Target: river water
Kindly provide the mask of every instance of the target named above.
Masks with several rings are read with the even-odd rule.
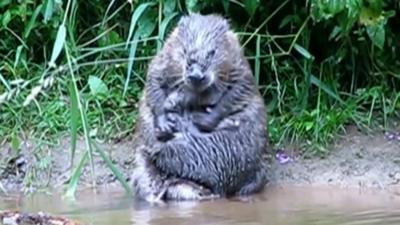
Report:
[[[202,202],[192,202],[170,203],[163,205],[151,205],[140,202],[134,202],[121,190],[101,190],[96,194],[90,191],[77,192],[76,201],[69,201],[56,194],[36,194],[28,196],[16,195],[0,196],[0,210],[10,210],[15,209],[30,212],[43,211],[80,221],[86,224],[105,225],[148,224],[171,225],[186,224],[190,225],[211,224],[234,224],[297,225],[400,225],[400,195],[382,191],[341,189],[324,187],[270,187],[263,192],[246,199],[219,200]]]

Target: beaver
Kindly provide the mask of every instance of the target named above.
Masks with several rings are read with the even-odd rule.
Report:
[[[204,15],[192,13],[182,17],[167,39],[161,50],[152,60],[149,65],[144,92],[139,105],[138,121],[136,125],[135,158],[135,168],[132,175],[132,181],[136,196],[151,201],[158,201],[162,199],[204,199],[252,194],[262,190],[267,182],[266,167],[263,156],[268,145],[266,107],[255,82],[250,66],[243,53],[239,42],[228,21],[217,14]],[[170,96],[183,96],[183,101],[178,104],[183,109],[181,113],[165,111],[165,104]],[[164,134],[174,134],[165,139],[159,138]],[[230,129],[217,129],[221,126]],[[236,126],[229,125],[233,121]]]

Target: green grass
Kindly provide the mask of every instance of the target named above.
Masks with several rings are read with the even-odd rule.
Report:
[[[66,134],[73,138],[70,148],[71,156],[75,158],[76,140],[79,135],[85,138],[86,151],[79,164],[72,166],[73,173],[67,188],[66,196],[74,196],[84,164],[90,165],[92,177],[96,173],[92,160],[99,155],[125,188],[130,191],[122,176],[104,151],[96,146],[96,140],[122,139],[132,134],[138,102],[142,91],[148,62],[161,46],[171,28],[186,11],[217,12],[228,17],[238,34],[268,108],[269,119],[269,134],[273,143],[279,145],[289,142],[301,143],[305,154],[318,155],[328,153],[327,147],[348,124],[354,124],[365,130],[378,126],[385,130],[390,124],[390,118],[399,118],[400,98],[400,63],[398,59],[400,42],[400,34],[395,32],[400,20],[392,15],[397,6],[395,1],[375,1],[369,4],[354,0],[346,0],[347,5],[338,0],[326,2],[319,0],[309,1],[309,5],[294,1],[275,2],[246,0],[242,1],[225,0],[221,1],[134,1],[133,5],[125,1],[106,1],[102,2],[69,0],[60,5],[54,1],[48,0],[40,4],[28,1],[18,4],[7,1],[0,3],[0,44],[0,120],[5,122],[0,123],[0,143],[11,143],[18,149],[18,139],[23,137],[52,142]]]

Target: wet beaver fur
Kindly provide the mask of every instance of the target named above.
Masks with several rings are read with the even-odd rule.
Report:
[[[259,92],[249,65],[243,54],[239,41],[231,29],[227,20],[217,15],[202,15],[194,13],[182,17],[167,39],[161,51],[154,57],[149,65],[144,93],[140,102],[138,120],[135,131],[135,168],[132,175],[132,183],[136,197],[150,201],[158,201],[166,199],[185,200],[197,200],[238,195],[248,195],[262,190],[266,183],[266,167],[263,156],[268,145],[266,114],[264,102]]]

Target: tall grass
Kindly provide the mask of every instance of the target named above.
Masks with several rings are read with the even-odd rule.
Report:
[[[256,80],[268,106],[269,122],[269,134],[273,142],[278,145],[290,141],[304,144],[303,153],[322,154],[327,152],[326,146],[349,124],[355,124],[361,128],[368,129],[378,125],[385,130],[393,117],[399,117],[400,63],[398,59],[399,33],[395,33],[400,21],[395,15],[399,5],[394,1],[335,0],[331,1],[313,0],[305,2],[289,1],[278,2],[249,0],[193,1],[119,1],[113,0],[100,2],[69,0],[62,3],[52,0],[40,2],[27,1],[19,4],[8,1],[0,2],[0,121],[0,129],[1,143],[10,142],[17,143],[19,137],[26,136],[43,140],[53,140],[68,132],[71,137],[71,158],[75,157],[76,141],[78,136],[84,136],[86,151],[77,165],[70,164],[73,170],[66,194],[70,197],[74,195],[84,164],[89,163],[94,184],[95,171],[93,160],[97,152],[124,187],[130,192],[124,178],[105,152],[97,146],[95,139],[121,139],[131,134],[135,123],[136,107],[144,82],[147,64],[151,58],[161,47],[169,31],[182,14],[192,11],[206,13],[217,12],[229,18],[242,43],[245,53],[252,66]]]

